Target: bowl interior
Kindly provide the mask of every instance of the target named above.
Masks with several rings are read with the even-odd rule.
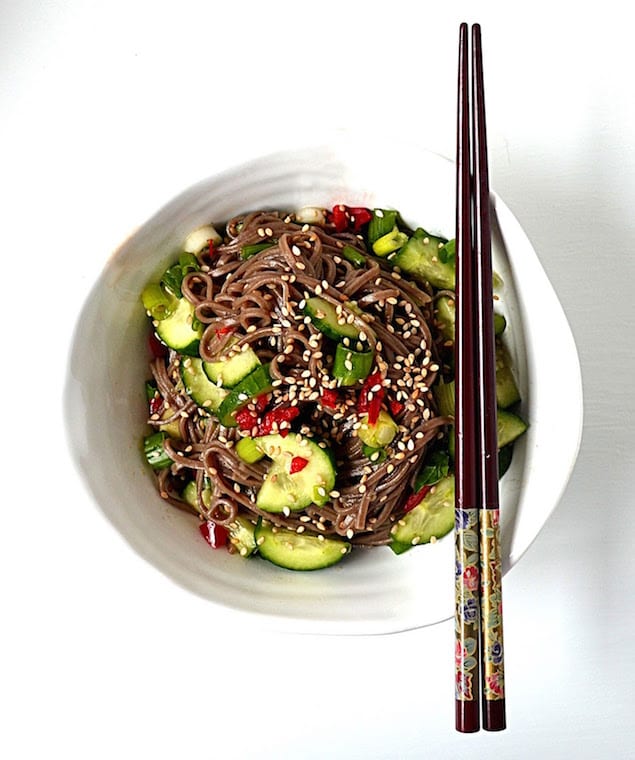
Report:
[[[407,221],[453,238],[454,220],[454,164],[438,156],[409,146],[389,145],[383,153],[360,140],[343,139],[337,143],[270,155],[203,181],[179,194],[144,224],[113,254],[87,299],[78,320],[69,362],[65,399],[69,441],[78,469],[95,501],[134,549],[172,580],[216,604],[282,629],[331,633],[384,633],[431,624],[453,615],[454,551],[452,537],[397,557],[387,548],[355,553],[339,565],[313,573],[292,573],[257,559],[247,560],[209,549],[196,529],[196,519],[166,505],[156,493],[153,477],[141,459],[139,443],[145,429],[144,381],[147,377],[146,318],[138,296],[146,281],[162,272],[190,230],[206,222],[222,222],[239,212],[259,208],[295,209],[304,205],[331,206],[337,204],[398,207]],[[504,282],[498,305],[508,318],[508,342],[519,377],[525,415],[532,427],[517,445],[512,466],[501,482],[504,569],[509,569],[528,548],[561,496],[578,451],[581,423],[581,393],[577,355],[565,317],[534,252],[513,216],[498,197],[492,196],[494,265]],[[555,446],[547,428],[556,405],[567,434]],[[554,380],[548,369],[556,347],[562,372]],[[556,403],[559,389],[565,389],[564,408]],[[94,355],[106,358],[94,363]]]

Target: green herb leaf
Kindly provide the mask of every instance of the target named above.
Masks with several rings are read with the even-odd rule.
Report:
[[[430,486],[435,484],[448,475],[449,467],[449,454],[444,451],[438,450],[431,453],[426,464],[422,467],[415,480],[414,487],[415,493],[425,486]]]

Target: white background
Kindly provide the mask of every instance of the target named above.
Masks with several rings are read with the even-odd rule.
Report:
[[[4,0],[0,30],[0,238],[2,242],[3,374],[1,579],[2,583],[0,753],[9,760],[28,758],[429,758],[624,758],[633,756],[634,653],[634,433],[635,115],[633,43],[625,3],[511,3],[421,3],[269,2],[175,3]],[[216,617],[209,604],[178,588],[137,557],[89,501],[68,460],[61,411],[64,368],[75,315],[112,249],[151,213],[185,186],[238,160],[337,127],[378,126],[450,156],[454,151],[456,57],[459,23],[479,20],[483,27],[492,183],[527,231],[568,315],[580,351],[585,393],[585,431],[577,466],[555,515],[504,584],[509,728],[502,734],[458,735],[453,722],[453,635],[451,623],[387,637],[296,637],[240,628]]]

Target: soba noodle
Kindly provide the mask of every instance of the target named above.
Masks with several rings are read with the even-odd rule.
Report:
[[[202,270],[186,274],[181,292],[195,307],[195,317],[204,326],[199,351],[204,362],[215,362],[230,349],[234,352],[250,347],[268,367],[274,386],[269,396],[269,408],[298,407],[301,413],[292,425],[293,432],[325,442],[333,452],[337,468],[337,482],[324,506],[313,505],[296,512],[273,514],[257,508],[256,497],[270,463],[265,459],[249,465],[235,453],[236,443],[251,432],[221,425],[218,419],[194,403],[185,391],[178,364],[187,360],[172,350],[151,362],[151,373],[169,416],[152,415],[149,424],[157,428],[169,422],[178,424],[180,437],[166,438],[164,445],[173,465],[156,473],[160,494],[175,506],[190,509],[179,493],[185,479],[195,479],[199,515],[225,526],[241,514],[255,522],[260,515],[277,526],[318,535],[344,537],[354,545],[380,545],[389,543],[391,526],[404,514],[404,503],[432,443],[445,432],[449,419],[439,416],[431,389],[440,369],[439,346],[443,339],[433,321],[433,289],[405,279],[382,259],[367,255],[365,267],[357,268],[341,254],[346,244],[366,253],[361,236],[323,226],[301,224],[280,212],[258,211],[230,220],[224,241],[202,257]],[[374,350],[373,372],[381,374],[386,403],[390,400],[398,430],[383,462],[370,461],[356,432],[362,423],[357,407],[360,386],[339,387],[333,376],[333,351],[328,339],[306,316],[302,308],[313,295],[330,302],[359,332],[359,348]],[[241,256],[242,247],[269,241],[272,246],[244,260]],[[338,402],[335,409],[320,402],[323,389],[337,390]],[[291,423],[280,423],[283,431]]]

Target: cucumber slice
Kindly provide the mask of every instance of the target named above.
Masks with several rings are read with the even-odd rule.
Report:
[[[200,407],[216,413],[224,400],[228,394],[228,392],[210,381],[204,371],[203,367],[203,363],[200,358],[186,357],[180,361],[180,369],[181,375],[186,392],[197,404]]]
[[[496,395],[497,403],[500,408],[507,408],[520,401],[521,397],[513,372],[511,364],[511,360],[508,352],[502,341],[496,340]]]
[[[190,480],[186,485],[181,495],[185,502],[201,513],[200,512],[197,496],[196,482],[194,480]],[[202,492],[202,499],[205,506],[209,507],[211,500],[211,490],[208,485]]]
[[[236,549],[241,556],[246,557],[252,555],[256,550],[255,525],[245,518],[238,515],[228,526],[229,536],[229,541]]]
[[[455,316],[456,306],[454,298],[447,296],[440,296],[436,302],[436,315],[443,335],[450,340],[455,340]],[[504,331],[506,327],[506,319],[501,313],[494,312],[494,331],[496,336],[500,336]]]
[[[197,356],[199,344],[202,333],[202,326],[195,321],[194,312],[194,305],[184,298],[180,298],[175,311],[166,318],[157,323],[156,330],[158,336],[164,344],[182,354],[190,356]]]
[[[337,379],[339,386],[350,386],[355,385],[358,381],[363,380],[368,376],[373,365],[374,359],[374,351],[359,352],[346,347],[342,343],[338,343],[336,347],[333,369],[333,377]]]
[[[355,326],[346,322],[347,313],[344,307],[341,315],[337,314],[336,307],[329,302],[317,296],[308,299],[304,308],[304,313],[309,316],[311,320],[318,330],[331,339],[338,341],[345,337],[355,340],[359,337],[359,331]]]
[[[441,329],[442,334],[448,339],[454,341],[455,337],[456,306],[454,298],[447,296],[442,296],[437,299],[436,304],[436,316]]]
[[[149,465],[155,470],[164,469],[172,465],[173,461],[165,451],[163,443],[167,436],[164,432],[156,432],[144,438],[143,444],[144,450],[144,454]]]
[[[218,417],[222,425],[226,427],[234,427],[238,424],[235,419],[235,412],[244,407],[252,398],[272,390],[271,380],[268,369],[268,365],[260,365],[236,385],[225,398],[218,409]]]
[[[394,527],[392,531],[392,542],[391,547],[395,553],[399,554],[415,545],[428,543],[433,539],[439,539],[446,535],[454,528],[455,516],[455,483],[453,474],[442,479],[430,490],[419,504],[402,518]]]
[[[528,430],[528,424],[519,416],[504,409],[498,409],[497,416],[498,446],[499,450],[516,440],[520,436]]]
[[[335,564],[344,558],[351,550],[351,546],[348,542],[309,535],[271,526],[261,519],[255,530],[255,538],[259,554],[265,559],[283,568],[299,571],[307,571],[325,568]]]
[[[336,472],[332,457],[327,449],[322,448],[313,440],[294,433],[284,436],[274,434],[253,439],[260,450],[273,461],[256,499],[256,505],[262,510],[273,513],[282,513],[287,509],[291,511],[299,511],[312,504],[323,505],[329,501],[329,493],[335,486]],[[290,469],[291,460],[296,456],[309,461],[304,468],[291,474]]]
[[[398,267],[401,271],[411,275],[416,279],[429,283],[437,288],[454,290],[455,286],[455,272],[454,259],[443,262],[438,255],[446,240],[429,234],[419,227],[392,260],[393,266]]]
[[[203,362],[203,368],[204,372],[211,381],[218,384],[219,380],[221,385],[225,388],[233,388],[244,378],[252,372],[257,367],[261,365],[259,358],[249,346],[246,351],[240,351],[220,360],[216,362]]]
[[[265,455],[252,438],[246,437],[240,439],[237,443],[235,447],[236,454],[244,461],[247,463],[252,464],[261,460]]]

